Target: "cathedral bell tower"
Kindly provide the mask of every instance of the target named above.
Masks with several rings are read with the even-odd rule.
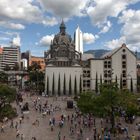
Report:
[[[66,26],[65,25],[63,19],[62,21],[59,28],[60,28],[60,33],[63,35],[65,35]]]

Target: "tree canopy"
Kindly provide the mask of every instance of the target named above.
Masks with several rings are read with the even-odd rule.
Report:
[[[41,70],[41,66],[37,63],[33,63],[31,66],[30,65],[28,69],[29,75],[29,82],[33,90],[34,89],[39,90],[40,93],[44,91],[44,74]]]
[[[127,90],[119,90],[115,82],[110,84],[102,84],[100,87],[100,94],[92,93],[91,92],[85,93],[80,94],[80,97],[77,102],[77,105],[82,112],[85,113],[91,113],[95,115],[95,116],[104,117],[109,116],[113,128],[115,121],[114,119],[115,115],[120,115],[119,112],[121,110],[125,111],[126,115],[127,116],[138,115],[140,111],[139,108],[137,98],[138,98],[137,95],[133,94]]]
[[[0,74],[0,83],[8,83],[8,76],[5,72],[1,71]]]
[[[10,87],[6,85],[2,85],[1,83],[0,88],[0,119],[1,121],[4,117],[13,118],[16,114],[15,108],[14,110],[10,104],[10,103],[14,101],[16,97],[16,89]]]

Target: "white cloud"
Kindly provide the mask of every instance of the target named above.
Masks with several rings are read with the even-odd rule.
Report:
[[[58,20],[54,17],[50,18],[52,17],[46,17],[46,18],[42,20],[42,23],[47,26],[53,26],[57,24],[58,24]]]
[[[39,0],[40,3],[43,8],[48,12],[56,16],[58,16],[62,18],[66,18],[74,16],[84,16],[85,14],[85,10],[86,6],[89,1],[90,0],[73,0],[69,1],[65,0],[56,0],[55,2],[52,0]]]
[[[11,36],[16,35],[20,33],[18,32],[9,31],[3,32],[5,31],[0,31],[0,34],[4,34],[2,35],[7,36],[13,37]]]
[[[48,26],[52,26],[57,24],[58,23],[56,18],[51,16],[51,17],[45,15],[44,11],[40,8],[39,4],[35,4],[35,1],[33,0],[12,0],[12,3],[11,0],[0,0],[0,22],[1,22],[0,26],[1,26],[12,29],[25,29],[25,24],[36,23],[43,24]],[[6,23],[7,24],[2,24],[2,23]]]
[[[54,37],[53,33],[52,35],[47,35],[42,37],[40,41],[40,44],[43,46],[49,46]]]
[[[103,27],[99,33],[104,33],[108,32],[112,25],[110,21],[107,21],[106,25],[104,26]]]
[[[46,50],[32,50],[31,55],[33,56],[37,56],[42,57],[44,55],[44,51]]]
[[[104,33],[108,31],[109,29],[108,22],[108,17],[117,17],[121,12],[127,8],[127,6],[133,3],[140,1],[140,0],[88,0],[71,0],[70,2],[66,0],[55,0],[57,1],[49,0],[12,0],[12,3],[11,0],[0,0],[0,21],[3,22],[7,23],[11,26],[7,26],[3,24],[0,25],[1,26],[8,28],[15,29],[24,29],[26,24],[35,23],[44,24],[42,25],[49,26],[53,26],[57,24],[58,24],[58,19],[63,18],[67,20],[75,16],[89,16],[93,24],[99,26],[97,27],[101,27],[101,32]]]
[[[133,49],[134,48],[138,48],[136,49],[140,50],[140,10],[132,10],[131,9],[123,11],[121,16],[119,18],[119,23],[122,23],[123,24],[121,32],[122,37],[123,36],[125,36],[126,40],[126,42],[129,46],[129,47]]]
[[[0,21],[0,26],[1,26],[11,29],[21,30],[25,29],[25,26],[21,24],[14,23],[5,21]]]
[[[99,28],[102,24],[107,23],[108,19],[108,17],[118,17],[118,16],[122,11],[126,9],[128,5],[133,4],[139,1],[140,0],[94,0],[94,4],[89,6],[87,9],[87,13],[89,16],[93,24],[98,26]]]
[[[17,36],[13,38],[12,43],[12,45],[17,46],[21,46],[21,39],[19,35],[17,35]]]
[[[123,43],[126,43],[126,40],[124,36],[118,39],[114,39],[110,41],[106,42],[105,47],[109,48],[110,49],[114,49],[121,46]]]
[[[9,24],[9,28],[14,29],[21,30],[25,29],[25,26],[21,24],[11,23]]]
[[[6,41],[11,39],[8,37],[1,36],[0,39],[0,41]]]
[[[33,22],[38,20],[38,18],[39,20],[41,15],[42,17],[41,11],[38,6],[32,4],[33,0],[21,0],[23,1],[16,0],[12,0],[12,3],[11,0],[0,0],[0,11],[1,9],[0,16],[3,17],[5,19],[15,19],[24,21]]]
[[[83,40],[85,44],[90,44],[94,43],[97,38],[99,38],[99,36],[97,35],[94,36],[92,33],[83,33]]]
[[[11,39],[7,37],[6,37],[0,37],[1,42],[2,41],[6,41]]]
[[[109,48],[110,49],[114,49],[121,46],[123,43],[126,43],[127,46],[130,50],[135,51],[140,51],[140,42],[133,44],[127,43],[125,36],[123,36],[118,39],[114,39],[110,41],[106,42],[105,47]]]

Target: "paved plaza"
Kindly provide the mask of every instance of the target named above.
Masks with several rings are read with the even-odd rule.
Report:
[[[24,119],[21,121],[21,125],[20,122],[19,124],[21,115],[20,107],[15,104],[14,105],[17,109],[18,113],[18,117],[14,119],[14,127],[15,127],[15,123],[18,122],[17,130],[19,131],[20,136],[16,137],[17,132],[15,128],[11,128],[10,127],[11,121],[8,121],[8,122],[4,124],[4,133],[0,133],[0,140],[31,140],[33,138],[31,137],[36,137],[36,140],[96,140],[94,137],[94,126],[82,128],[82,136],[79,136],[79,134],[81,126],[77,125],[78,126],[74,128],[74,130],[73,134],[70,133],[71,121],[68,121],[67,117],[72,115],[75,111],[74,109],[67,109],[67,100],[72,98],[70,97],[58,97],[57,99],[52,97],[44,97],[38,96],[40,97],[34,96],[29,97],[31,96],[24,95],[23,98],[24,98],[23,103],[28,102],[29,104],[29,114],[27,111],[24,115]],[[42,110],[41,112],[34,107],[34,102],[37,98],[41,104],[44,104],[47,99],[47,104],[53,106],[55,109],[56,107],[55,111],[50,113],[50,115],[46,114],[43,115]],[[122,120],[120,121],[124,123],[122,125],[123,127],[127,126],[128,130],[128,134],[131,139],[131,135],[134,134],[137,138],[136,140],[138,140],[138,136],[140,137],[140,131],[137,131],[135,127],[136,122],[140,122],[140,118],[137,118],[133,124],[127,124]],[[100,123],[101,119],[96,118],[96,123],[95,121],[97,132],[97,133],[101,134],[101,127]],[[111,140],[125,140],[125,138],[126,134],[119,134],[118,136],[112,137],[111,136]],[[52,126],[50,125],[49,124],[51,118],[55,118],[55,126],[53,126],[53,131],[51,130]],[[61,119],[62,114],[65,118],[63,127],[58,126]],[[103,125],[105,126],[109,125],[104,122],[103,121]],[[23,135],[23,139],[21,137],[22,133]],[[102,136],[102,139],[104,140],[104,136]],[[73,122],[74,126],[75,122]]]

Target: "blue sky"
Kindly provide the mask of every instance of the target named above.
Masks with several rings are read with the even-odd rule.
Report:
[[[134,51],[140,51],[140,0],[70,0],[27,0],[0,0],[0,42],[1,46],[9,46],[11,41],[15,45],[20,45],[22,51],[30,50],[32,55],[43,56],[43,51],[49,49],[50,40],[51,41],[54,35],[59,32],[59,26],[63,17],[67,28],[67,33],[71,35],[73,39],[74,32],[78,25],[83,33],[84,47],[84,51],[94,49],[113,49],[120,46],[122,43],[126,43],[129,48]]]

